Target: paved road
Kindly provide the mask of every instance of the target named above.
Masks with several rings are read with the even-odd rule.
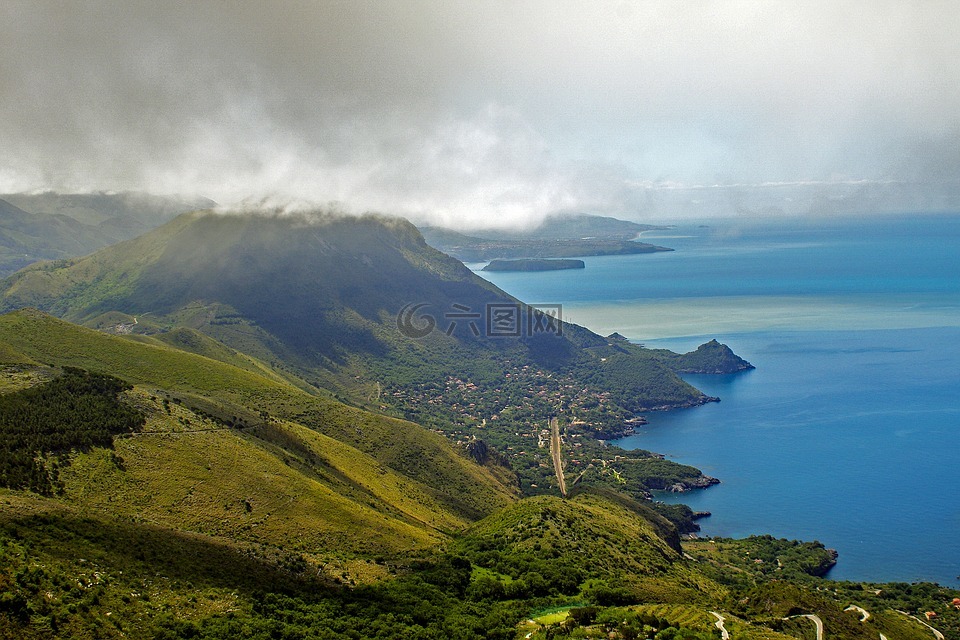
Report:
[[[551,454],[556,475],[561,493],[564,498],[567,494],[565,480],[563,472],[561,452],[561,443],[559,429],[559,423],[556,417],[550,418],[551,436]]]
[[[817,630],[817,640],[823,640],[824,636],[824,626],[822,620],[817,616],[813,614],[806,614],[802,617],[806,617],[810,619],[815,623]]]
[[[710,613],[718,619],[715,623],[715,627],[721,631],[721,640],[729,640],[730,636],[728,632],[725,627],[725,618],[720,614],[711,610]]]
[[[935,636],[939,640],[945,640],[944,635],[939,631],[918,617],[903,611],[897,610],[898,612],[915,620],[929,629],[930,629]]]
[[[784,618],[786,620],[792,618],[803,617],[807,618],[811,620],[815,623],[817,632],[817,640],[824,640],[824,626],[822,621],[817,615],[813,614],[800,614],[802,615],[797,615]]]
[[[861,616],[860,621],[864,622],[870,618],[871,614],[866,610],[856,605],[850,604],[844,611],[855,611],[859,612]]]

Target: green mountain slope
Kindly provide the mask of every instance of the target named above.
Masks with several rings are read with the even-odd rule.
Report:
[[[814,622],[799,615],[818,615],[831,639],[875,640],[879,633],[907,640],[929,638],[929,630],[898,611],[936,610],[949,639],[959,618],[948,604],[955,593],[928,585],[870,585],[827,583],[814,576],[831,557],[821,544],[796,544],[761,536],[744,541],[703,541],[682,548],[675,529],[646,504],[604,490],[575,488],[570,499],[542,496],[516,501],[497,466],[480,466],[436,434],[410,423],[377,415],[311,394],[257,368],[266,366],[188,330],[159,338],[109,335],[67,323],[34,309],[0,315],[0,349],[4,407],[39,398],[38,418],[55,433],[70,424],[70,440],[30,446],[59,481],[48,496],[0,487],[0,637],[21,638],[545,638],[578,637],[632,638],[659,633],[661,639],[714,640],[716,610],[736,638],[778,640],[811,636]],[[132,418],[140,417],[92,446],[73,446],[117,415]],[[70,369],[76,366],[120,376],[133,388]],[[862,623],[850,603],[869,609],[872,618]],[[0,420],[23,414],[0,410]],[[216,358],[173,347],[178,343]],[[110,401],[90,405],[90,394]],[[214,358],[236,359],[239,367]]]
[[[210,500],[223,493],[223,504],[237,504],[246,485],[232,480],[270,478],[267,503],[285,504],[283,520],[315,513],[323,505],[337,505],[338,513],[357,508],[360,521],[381,522],[384,513],[400,513],[395,517],[433,540],[437,530],[449,531],[506,503],[514,491],[503,484],[506,472],[479,466],[450,445],[446,439],[411,423],[372,414],[306,392],[280,380],[160,344],[147,344],[131,338],[108,335],[66,323],[36,311],[23,311],[0,316],[0,342],[7,350],[53,366],[75,366],[94,371],[108,371],[136,385],[139,405],[148,418],[146,433],[116,446],[136,449],[133,461],[155,460],[157,475],[135,467],[115,477],[93,462],[89,463],[108,474],[93,483],[97,490],[80,492],[111,501],[125,492],[135,477],[144,483],[134,493],[146,497],[187,489],[177,479],[201,474],[197,489]],[[223,454],[220,467],[200,464],[212,449]],[[344,515],[326,519],[345,531],[355,530]],[[383,478],[377,489],[367,480]],[[218,518],[219,526],[227,526],[228,517]],[[293,496],[303,496],[306,504],[299,503]]]
[[[35,261],[81,256],[113,243],[134,237],[167,222],[178,214],[197,209],[210,207],[213,203],[207,199],[166,197],[132,193],[61,194],[52,192],[33,194],[0,194],[0,275],[5,276]]]
[[[599,459],[610,457],[596,439],[626,432],[638,412],[659,408],[697,405],[712,400],[679,378],[662,353],[602,337],[524,305],[467,269],[462,263],[429,247],[414,227],[403,220],[371,216],[356,218],[324,214],[284,215],[273,213],[236,215],[196,212],[179,216],[159,229],[79,259],[33,265],[0,283],[1,309],[33,307],[103,331],[158,341],[230,364],[282,385],[291,384],[314,395],[320,389],[371,410],[411,420],[460,442],[482,461],[506,463],[520,476],[524,493],[552,492],[555,479],[541,459],[539,432],[553,414],[562,416],[566,437],[582,439],[585,449],[564,448],[571,481],[610,486],[623,480]],[[359,437],[349,427],[329,434],[371,454],[371,436]],[[318,420],[312,408],[283,413],[283,418],[310,424]],[[415,469],[415,457],[380,444],[378,457],[409,458],[404,464]],[[209,390],[225,401],[239,392],[224,388]],[[645,496],[651,485],[629,486],[631,495]],[[115,357],[111,366],[130,366]],[[244,402],[272,404],[257,397]],[[688,486],[706,486],[695,478]]]
[[[76,322],[103,327],[104,318],[120,312],[136,319],[135,332],[149,332],[181,326],[191,327],[279,368],[287,367],[309,382],[363,396],[377,383],[437,383],[464,372],[463,362],[471,362],[471,377],[497,379],[509,371],[505,361],[564,370],[601,367],[607,340],[574,325],[562,324],[562,336],[536,326],[543,319],[448,256],[428,247],[414,227],[405,221],[378,217],[346,218],[320,214],[308,216],[252,215],[227,216],[208,213],[183,214],[160,229],[78,260],[33,266],[2,282],[3,309],[32,306]],[[692,404],[706,399],[644,349],[622,347],[620,362],[636,363],[636,385],[623,378],[623,396],[638,405]],[[519,337],[495,337],[494,309],[513,310]],[[435,331],[418,338],[410,334],[432,321]],[[414,304],[423,305],[415,318],[399,315]],[[397,329],[399,320],[408,321],[406,335]],[[650,388],[650,377],[656,377],[656,388]]]
[[[957,638],[951,591],[930,585],[876,585],[827,582],[816,578],[762,577],[755,562],[756,544],[737,548],[736,541],[722,541],[725,574],[711,557],[715,552],[706,541],[690,555],[677,552],[631,506],[588,494],[567,501],[545,497],[524,500],[476,524],[446,548],[420,553],[413,558],[379,558],[372,562],[333,557],[321,558],[267,544],[185,532],[55,500],[0,489],[0,636],[14,638],[398,638],[631,638],[648,637],[716,640],[718,616],[732,637],[753,640],[804,639],[814,637],[814,616],[824,627],[825,639],[874,640],[879,637],[925,640],[933,634],[913,617],[917,611],[937,610],[939,626],[950,640]],[[783,557],[782,568],[806,561],[801,557]],[[743,586],[725,585],[726,577]]]
[[[582,493],[569,500],[548,496],[527,499],[504,509],[472,526],[458,541],[458,549],[478,564],[505,578],[501,587],[532,596],[558,592],[575,596],[584,589],[610,589],[600,597],[605,603],[654,601],[661,602],[685,602],[720,599],[726,594],[723,588],[691,571],[682,559],[679,541],[669,525],[643,505],[621,497]]]

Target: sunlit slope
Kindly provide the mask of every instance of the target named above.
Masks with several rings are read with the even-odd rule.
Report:
[[[537,590],[576,593],[580,591],[605,590],[610,594],[598,596],[607,603],[630,602],[717,602],[726,595],[725,589],[690,566],[658,516],[629,500],[584,492],[568,500],[546,496],[526,499],[502,510],[475,524],[459,542],[465,553],[477,559],[478,564],[512,580],[525,582],[535,596]]]
[[[95,453],[78,459],[76,468],[91,470],[72,479],[73,494],[100,503],[116,497],[124,504],[138,504],[158,522],[173,524],[163,513],[176,513],[188,494],[205,505],[189,527],[206,530],[219,521],[217,533],[231,534],[268,516],[271,523],[256,524],[264,531],[290,518],[304,520],[304,532],[320,517],[347,537],[369,528],[399,527],[395,534],[383,533],[385,539],[429,541],[507,503],[514,493],[491,468],[481,467],[452,447],[445,439],[411,423],[379,416],[310,394],[281,381],[174,348],[96,332],[29,310],[0,316],[0,344],[13,353],[46,364],[106,372],[138,385],[137,398],[152,422],[149,432],[117,441],[125,472],[99,466]],[[250,502],[253,516],[229,512],[244,499]],[[164,506],[146,506],[158,496],[167,496]],[[251,495],[262,495],[259,509],[251,500]]]

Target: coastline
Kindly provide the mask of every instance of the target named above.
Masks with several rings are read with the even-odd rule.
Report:
[[[930,487],[956,487],[955,463],[941,443],[954,441],[960,399],[945,372],[955,371],[960,358],[960,282],[944,276],[956,265],[960,215],[876,217],[865,227],[862,219],[831,219],[828,226],[804,223],[762,227],[737,220],[711,219],[709,231],[687,223],[664,232],[644,231],[642,237],[675,236],[674,251],[647,261],[625,256],[587,259],[589,278],[561,280],[531,274],[491,276],[492,283],[521,298],[563,301],[565,319],[604,335],[616,332],[639,339],[648,347],[685,351],[715,336],[759,367],[756,373],[709,378],[682,375],[707,395],[723,399],[688,410],[649,411],[632,436],[611,440],[610,445],[663,452],[672,461],[692,465],[724,482],[713,490],[656,496],[714,514],[701,522],[706,535],[739,538],[767,533],[788,539],[819,540],[840,552],[840,562],[829,574],[834,580],[929,582],[958,586],[960,547],[949,535],[959,524],[956,497]],[[859,491],[860,499],[851,502],[840,487]],[[877,521],[876,513],[890,511],[892,517]]]
[[[946,494],[930,494],[929,486],[950,486],[949,453],[931,443],[950,441],[952,420],[960,408],[960,401],[949,394],[950,383],[939,372],[960,357],[960,327],[865,332],[760,332],[729,337],[729,341],[759,366],[755,373],[717,376],[682,375],[685,380],[725,401],[692,409],[647,413],[648,422],[631,436],[609,443],[628,451],[635,448],[659,450],[676,463],[692,465],[724,482],[714,490],[656,494],[655,499],[713,513],[700,523],[705,537],[738,538],[768,534],[787,539],[820,540],[840,553],[837,564],[828,574],[829,579],[874,582],[932,582],[956,588],[960,548],[948,536],[950,513],[956,513],[956,501]],[[877,389],[889,389],[886,371],[895,366],[912,372],[910,382],[879,396]],[[892,504],[911,505],[911,510],[893,509],[892,517],[876,523],[874,514]],[[851,503],[836,487],[858,487],[862,499]],[[820,373],[842,366],[853,374],[825,379]],[[655,341],[657,347],[671,347],[683,339]],[[874,521],[868,534],[861,524]]]

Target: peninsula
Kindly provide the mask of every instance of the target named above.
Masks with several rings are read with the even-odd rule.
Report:
[[[582,260],[576,259],[521,259],[509,260],[497,259],[492,261],[480,270],[485,271],[547,271],[577,269],[585,269],[585,264]]]

